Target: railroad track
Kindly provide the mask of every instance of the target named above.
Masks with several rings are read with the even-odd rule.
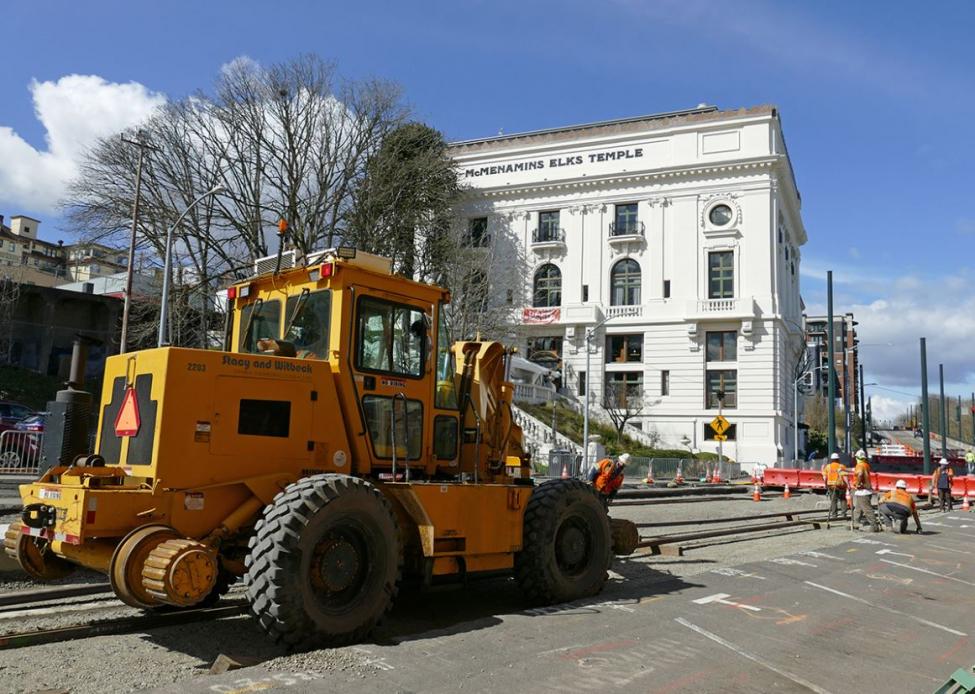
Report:
[[[103,635],[115,635],[138,632],[148,629],[232,617],[244,613],[247,608],[246,602],[241,599],[213,607],[180,610],[168,609],[47,629],[33,629],[0,635],[0,650],[45,644]],[[73,612],[96,612],[107,609],[128,609],[119,604],[108,583],[62,586],[0,594],[0,623],[13,619],[21,620]],[[64,602],[73,598],[86,598],[78,602]]]

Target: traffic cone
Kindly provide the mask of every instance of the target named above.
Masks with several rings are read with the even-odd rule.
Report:
[[[646,479],[644,481],[648,486],[652,486],[654,483],[652,471],[652,460],[648,466],[648,470]]]
[[[784,488],[783,499],[787,499],[791,498],[791,492],[790,487],[787,483]]]
[[[970,511],[970,505],[969,498],[967,492],[966,492],[963,498],[963,503],[961,509],[963,511]]]
[[[564,462],[562,466],[561,479],[569,479],[568,467]]]
[[[682,468],[681,464],[678,464],[677,470],[675,478],[675,482],[678,484],[683,484],[684,481],[682,473]]]
[[[713,475],[711,481],[716,484],[722,483],[721,482],[720,468],[718,463],[716,463],[714,468]]]
[[[761,502],[761,485],[755,484],[753,491],[753,501],[757,502]]]

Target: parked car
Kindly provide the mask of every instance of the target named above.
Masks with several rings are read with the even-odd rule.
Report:
[[[40,454],[40,435],[44,430],[44,417],[19,403],[8,401],[0,401],[0,468],[14,469],[34,466],[38,462]],[[2,435],[4,431],[16,433]]]
[[[44,415],[36,413],[18,422],[14,426],[14,428],[19,431],[23,431],[39,433],[43,433],[45,422]]]
[[[35,413],[31,408],[13,401],[0,400],[0,432],[13,429],[17,423]]]

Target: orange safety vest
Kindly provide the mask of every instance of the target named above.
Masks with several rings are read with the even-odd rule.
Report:
[[[857,489],[872,489],[870,478],[871,470],[869,463],[866,460],[862,460],[856,463],[853,474],[855,487]]]
[[[845,466],[841,463],[834,461],[824,466],[822,473],[828,487],[845,487],[845,483],[843,476],[846,471]]]
[[[608,495],[619,489],[623,482],[624,477],[623,466],[615,464],[612,460],[607,458],[602,460],[598,464],[599,472],[593,484],[596,490],[603,495]]]
[[[915,511],[916,505],[913,497],[907,492],[901,489],[895,488],[885,494],[881,501],[881,503],[889,502],[898,504],[907,508],[913,513]]]

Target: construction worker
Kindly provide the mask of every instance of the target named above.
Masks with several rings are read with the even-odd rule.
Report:
[[[915,500],[907,491],[907,484],[905,480],[901,479],[896,482],[894,489],[884,495],[880,501],[879,510],[884,519],[888,529],[901,533],[906,533],[908,518],[912,515],[916,525],[916,533],[921,534],[921,525]],[[898,524],[895,529],[894,520]]]
[[[972,476],[975,472],[975,454],[972,450],[968,450],[965,455],[965,457],[967,468],[967,475]]]
[[[593,486],[607,506],[617,493],[623,482],[625,468],[631,457],[628,453],[621,453],[615,463],[609,458],[605,458],[598,463],[591,474]]]
[[[947,508],[948,512],[953,510],[953,499],[951,489],[954,473],[949,464],[947,459],[941,458],[937,469],[933,472],[932,479],[932,490],[937,492],[940,505],[940,509],[943,513]]]
[[[853,496],[853,530],[859,530],[862,522],[870,520],[872,531],[877,533],[880,529],[877,517],[871,502],[871,498],[873,493],[870,475],[871,469],[865,451],[861,449],[855,453],[856,462],[852,476]]]
[[[828,519],[838,518],[838,509],[842,506],[844,519],[847,517],[845,499],[846,482],[845,477],[847,470],[840,460],[839,454],[834,452],[830,457],[830,462],[823,466],[821,471],[829,499],[829,508]]]

